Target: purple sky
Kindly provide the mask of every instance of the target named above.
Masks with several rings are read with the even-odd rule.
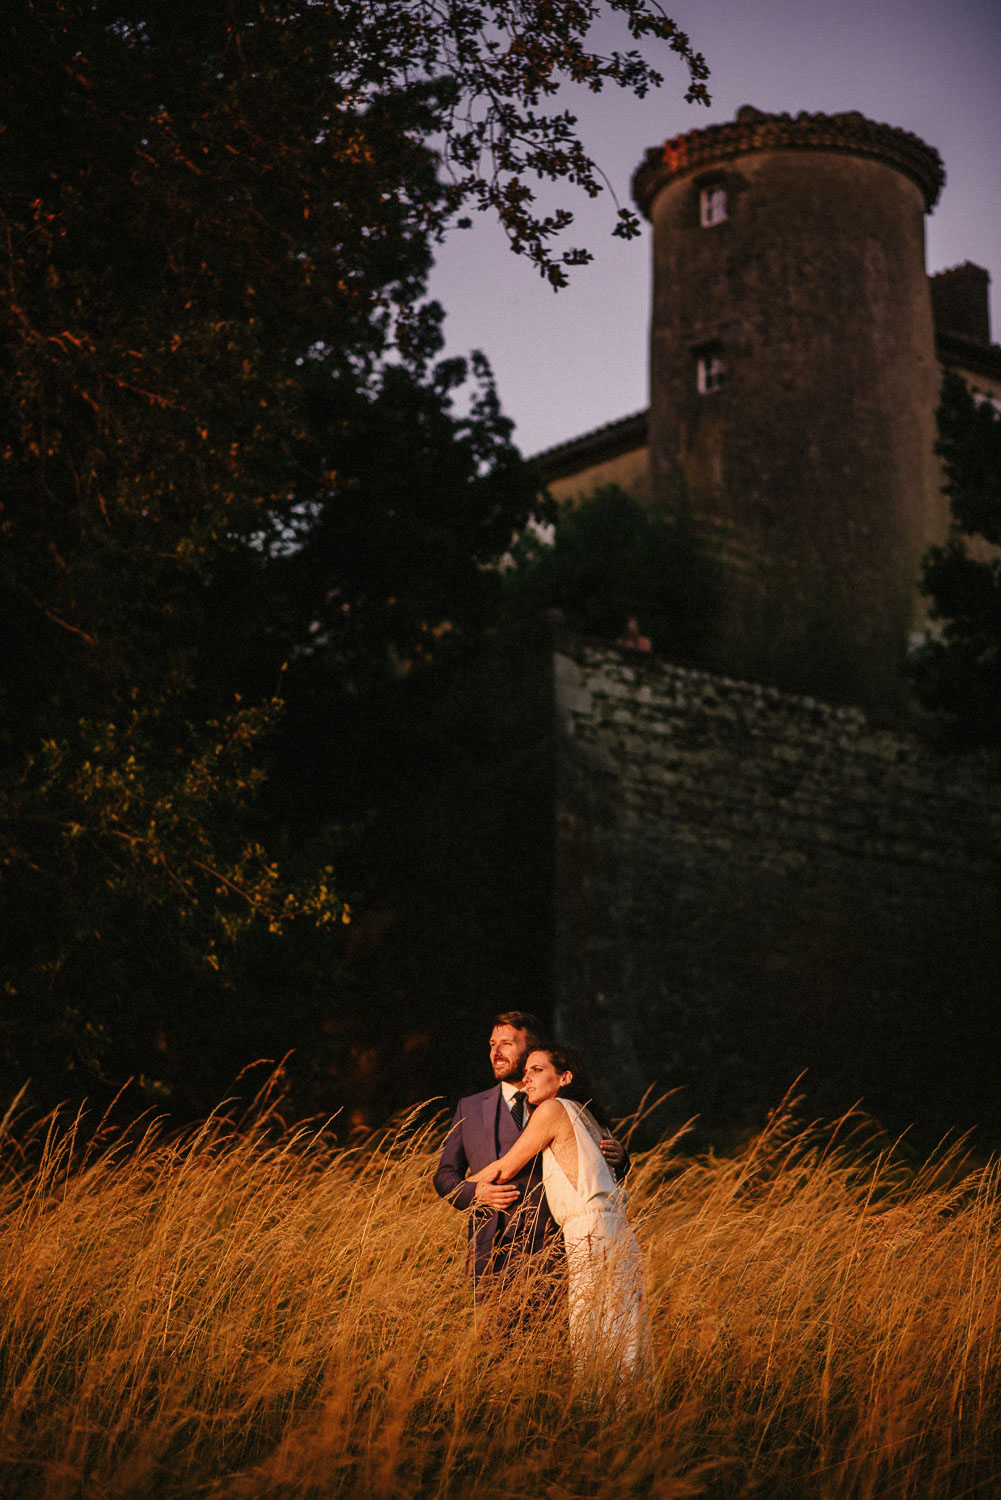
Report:
[[[947,185],[927,224],[927,262],[930,273],[971,259],[992,273],[992,338],[1001,342],[1001,10],[998,0],[703,0],[664,1],[664,8],[688,33],[711,67],[712,108],[684,104],[686,73],[672,55],[665,58],[663,88],[639,102],[618,91],[572,98],[583,136],[622,203],[632,206],[628,183],[646,148],[686,130],[730,120],[744,102],[770,112],[859,110],[870,118],[912,131],[940,152],[946,167]],[[512,256],[500,228],[484,220],[440,249],[431,289],[445,307],[449,354],[482,347],[493,364],[504,411],[516,421],[515,439],[527,455],[646,406],[650,258],[649,235],[627,244],[610,238],[615,209],[608,194],[592,203],[574,200],[569,188],[558,197],[577,213],[565,244],[583,243],[597,253],[592,266],[574,272],[572,287],[554,295],[524,258]],[[628,37],[607,22],[598,36],[602,45],[628,47]]]

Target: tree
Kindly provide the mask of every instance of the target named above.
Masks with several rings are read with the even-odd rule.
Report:
[[[943,545],[930,548],[923,562],[921,587],[931,601],[930,615],[938,626],[914,652],[911,662],[911,676],[921,703],[937,718],[949,743],[962,748],[1001,744],[1001,561],[995,549],[1001,546],[1001,412],[989,401],[975,396],[956,372],[946,372],[938,414],[939,439],[935,448],[943,460],[952,519],[949,537]]]
[[[616,485],[605,485],[557,516],[551,545],[539,540],[537,534],[526,532],[515,552],[515,565],[505,579],[511,607],[520,616],[539,621],[547,609],[558,609],[576,631],[612,639],[621,637],[628,617],[637,617],[656,650],[679,662],[698,662],[717,604],[719,580],[716,562],[697,535],[684,494],[672,505],[643,506]]]
[[[512,0],[441,7],[426,0],[129,1],[19,0],[9,17],[1,66],[4,146],[0,487],[1,575],[12,666],[4,684],[0,801],[5,829],[3,918],[10,960],[3,1043],[10,1075],[119,1077],[131,1069],[165,1077],[213,1005],[236,1017],[249,954],[306,923],[337,930],[348,915],[329,868],[331,838],[315,839],[293,882],[267,842],[275,830],[259,797],[280,704],[279,669],[325,644],[327,664],[348,686],[416,659],[445,620],[462,617],[459,582],[471,583],[526,518],[531,501],[483,362],[469,422],[441,418],[463,372],[455,364],[436,368],[442,311],[422,295],[435,242],[468,206],[494,210],[519,250],[557,287],[588,253],[557,248],[570,214],[538,212],[527,178],[568,181],[593,194],[601,183],[567,113],[539,107],[566,80],[644,90],[660,78],[635,50],[602,58],[585,44],[597,6]],[[448,485],[399,485],[401,447],[391,421],[403,409],[412,439],[437,423],[461,448]],[[705,99],[705,66],[686,38],[646,0],[613,0],[633,35],[667,43],[689,67],[692,99]],[[635,219],[621,212],[615,232],[634,234]]]

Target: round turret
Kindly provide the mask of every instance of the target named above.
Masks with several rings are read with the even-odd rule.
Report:
[[[771,116],[745,106],[734,122],[679,136],[649,153],[633,179],[636,201],[653,223],[654,263],[650,416],[651,492],[668,499],[683,485],[700,527],[722,549],[727,579],[709,664],[730,673],[877,707],[897,705],[928,517],[937,507],[939,479],[933,452],[938,373],[924,252],[924,215],[936,199],[945,177],[937,153],[906,132],[852,114]]]

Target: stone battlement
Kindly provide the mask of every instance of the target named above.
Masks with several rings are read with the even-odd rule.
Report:
[[[648,151],[633,179],[633,196],[642,212],[649,217],[653,197],[667,183],[753,153],[798,150],[836,152],[877,159],[907,174],[921,188],[927,212],[935,205],[946,178],[940,154],[909,131],[872,121],[855,111],[830,115],[818,113],[768,115],[750,106],[742,106],[734,121],[679,135]]]

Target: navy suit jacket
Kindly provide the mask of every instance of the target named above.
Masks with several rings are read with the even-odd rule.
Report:
[[[537,1156],[513,1180],[521,1195],[513,1209],[503,1214],[474,1204],[476,1184],[465,1179],[466,1170],[477,1172],[499,1157],[517,1140],[519,1133],[498,1084],[484,1091],[460,1100],[434,1178],[435,1191],[459,1208],[468,1209],[469,1268],[475,1276],[502,1269],[513,1255],[538,1252],[550,1244],[559,1233],[547,1205],[541,1176],[541,1159]]]

